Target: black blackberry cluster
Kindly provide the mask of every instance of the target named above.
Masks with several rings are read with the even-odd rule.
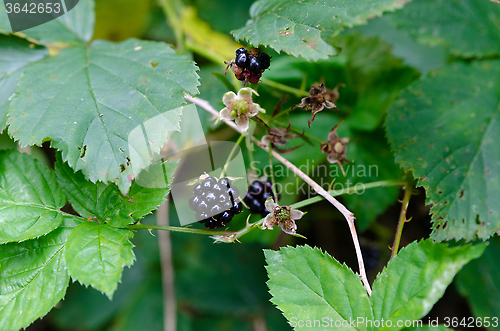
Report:
[[[235,214],[239,214],[242,210],[242,203],[238,200],[239,192],[235,186],[231,186],[231,181],[225,177],[218,180],[213,177],[208,177],[201,183],[196,185],[193,190],[194,196],[190,199],[189,204],[190,208],[196,212],[196,220],[200,223],[204,223],[206,227],[211,229],[226,226],[232,219]]]
[[[232,69],[235,74],[235,76],[239,81],[249,82],[253,84],[257,83],[265,70],[270,67],[270,61],[271,57],[264,53],[260,53],[253,55],[248,52],[246,48],[240,48],[236,50],[236,57],[232,66]]]
[[[265,208],[265,201],[269,198],[274,197],[272,190],[272,185],[271,181],[261,182],[263,181],[256,180],[249,185],[248,191],[244,199],[245,204],[248,206],[251,213],[259,214],[263,217],[270,213]],[[279,192],[277,192],[279,201],[280,196]]]

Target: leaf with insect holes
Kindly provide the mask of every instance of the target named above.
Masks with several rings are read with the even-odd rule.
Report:
[[[452,54],[465,57],[486,56],[500,55],[500,4],[492,1],[460,0],[451,1],[445,0],[420,0],[411,2],[402,11],[388,17],[400,30],[407,31],[423,44],[430,45],[442,45],[449,49]]]
[[[398,321],[408,321],[421,319],[430,311],[435,303],[440,299],[458,271],[471,260],[480,257],[486,246],[485,244],[460,246],[450,248],[445,244],[437,243],[428,239],[411,243],[400,251],[377,276],[373,286],[373,292],[370,298],[373,306],[374,320],[379,321],[383,320],[387,321],[386,325],[391,321],[392,325],[396,326]],[[403,327],[394,328],[390,330],[399,330]]]
[[[94,6],[94,0],[82,0],[74,1],[70,2],[66,1],[66,7],[67,11],[64,15],[60,16],[53,20],[23,31],[17,33],[18,35],[42,44],[53,47],[56,49],[70,45],[75,45],[90,41],[93,35],[95,19]],[[6,6],[0,5],[0,33],[11,33],[12,31],[6,11]],[[70,6],[77,3],[72,9]]]
[[[63,219],[63,215],[60,210],[67,202],[57,183],[55,174],[39,161],[26,154],[22,154],[15,150],[2,150],[0,154],[0,243],[19,241],[36,238],[48,233],[57,228]]]
[[[64,296],[70,280],[63,253],[68,235],[80,222],[73,217],[66,217],[57,229],[42,237],[18,243],[3,244],[0,250],[0,329],[7,329],[18,330],[26,327],[36,320],[47,314]]]
[[[387,136],[396,155],[396,159],[405,169],[410,170],[426,190],[427,202],[433,205],[431,210],[433,223],[432,238],[436,240],[464,239],[470,241],[477,237],[484,240],[496,233],[500,233],[500,205],[495,202],[500,200],[500,150],[496,144],[500,139],[500,106],[498,96],[500,85],[500,60],[471,62],[471,64],[456,63],[436,71],[431,75],[419,81],[400,94],[399,98],[389,109],[386,121]]]
[[[26,66],[33,62],[43,59],[48,53],[47,49],[35,45],[23,39],[13,36],[0,35],[0,133],[5,127],[7,118],[8,100],[13,95],[17,85],[17,81]]]
[[[61,188],[66,195],[73,208],[84,218],[91,217],[115,227],[122,227],[135,222],[149,214],[164,202],[170,190],[166,184],[164,188],[150,187],[153,185],[141,185],[134,181],[128,194],[124,196],[121,194],[117,186],[113,184],[107,185],[101,182],[93,183],[85,179],[83,175],[80,171],[76,173],[71,169],[67,163],[63,163],[60,154],[58,154],[55,169],[58,182]],[[162,164],[165,170],[163,177],[165,183],[171,183],[173,175],[178,165],[178,161],[167,161]]]
[[[367,293],[363,287],[359,278],[354,272],[345,265],[341,265],[328,254],[317,248],[307,246],[283,247],[278,251],[264,250],[267,263],[266,269],[269,277],[268,286],[272,297],[271,302],[277,305],[289,321],[320,319],[328,315],[328,321],[332,320],[333,325],[341,325],[362,316],[366,319],[373,320],[372,310]],[[322,330],[326,328],[308,328],[303,325],[303,327],[296,327],[295,330]],[[357,330],[370,330],[374,329],[362,324]],[[353,328],[346,328],[345,330],[356,330]]]
[[[86,285],[90,285],[100,291],[104,293],[111,298],[121,279],[122,270],[124,266],[131,266],[135,260],[135,256],[133,252],[133,245],[128,239],[133,236],[132,231],[124,229],[119,229],[93,222],[84,222],[77,226],[69,235],[64,253],[69,272],[72,278]]]
[[[197,67],[185,56],[178,54],[166,43],[130,39],[120,43],[96,40],[89,45],[63,49],[58,55],[30,65],[20,80],[16,93],[12,99],[8,113],[9,134],[19,141],[22,146],[40,144],[46,140],[52,140],[52,146],[61,151],[64,159],[76,171],[81,170],[90,181],[114,182],[125,195],[129,189],[133,178],[149,165],[153,155],[158,153],[172,131],[179,130],[179,117],[182,111],[181,106],[186,103],[184,93],[196,94],[198,82]]]
[[[309,0],[300,1],[288,0],[259,0],[254,3],[250,10],[251,19],[246,26],[232,32],[236,40],[244,39],[254,46],[260,45],[269,46],[278,52],[283,51],[296,57],[300,56],[306,59],[315,61],[328,58],[328,56],[336,55],[337,51],[329,43],[332,37],[339,34],[344,28],[365,24],[369,18],[380,16],[387,11],[393,11],[402,7],[408,1],[404,0],[382,0],[372,1],[352,0],[347,2],[338,0],[331,0],[320,2]]]

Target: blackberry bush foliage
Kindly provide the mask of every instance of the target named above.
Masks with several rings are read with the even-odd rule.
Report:
[[[499,329],[500,275],[495,258],[499,254],[500,214],[500,154],[496,142],[500,140],[498,91],[500,87],[500,4],[495,0],[419,1],[380,0],[324,1],[296,0],[210,1],[129,2],[82,0],[66,5],[62,16],[44,16],[49,21],[22,31],[12,31],[12,20],[26,19],[28,12],[11,0],[0,7],[0,329],[20,330],[43,318],[44,328],[54,330],[162,330],[219,330],[223,329],[314,330],[410,330],[476,327],[490,331]],[[424,317],[443,310],[450,319],[439,319],[440,326]],[[453,281],[459,293],[450,301],[444,293]],[[457,304],[468,305],[471,316],[458,316]],[[227,152],[212,142],[222,140],[231,146]],[[188,196],[177,199],[178,188]]]

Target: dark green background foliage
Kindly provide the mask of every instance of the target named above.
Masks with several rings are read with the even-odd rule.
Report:
[[[373,293],[370,298],[359,280],[352,241],[342,215],[325,201],[300,208],[308,213],[296,224],[306,240],[284,235],[279,229],[265,231],[255,230],[240,238],[242,244],[216,244],[205,235],[171,233],[177,307],[178,330],[257,330],[261,324],[268,330],[324,330],[324,327],[304,328],[293,324],[294,319],[320,319],[324,316],[340,322],[359,317],[381,320],[423,320],[424,327],[404,330],[440,329],[425,326],[430,318],[500,316],[500,240],[500,149],[496,146],[500,138],[500,4],[488,0],[418,1],[382,0],[323,1],[261,0],[256,1],[188,0],[163,1],[81,0],[77,7],[59,19],[12,35],[3,4],[0,11],[0,329],[19,329],[30,325],[29,330],[163,330],[163,298],[157,233],[127,228],[133,223],[156,224],[155,210],[168,199],[169,187],[144,188],[134,179],[153,161],[141,154],[143,165],[137,169],[128,135],[149,120],[157,127],[148,147],[151,153],[159,152],[172,133],[179,131],[185,92],[209,101],[217,110],[222,109],[222,94],[239,88],[230,70],[223,74],[237,47],[258,47],[272,56],[270,69],[265,71],[254,98],[268,112],[259,116],[272,127],[288,128],[305,135],[290,142],[284,148],[305,145],[284,156],[325,188],[352,189],[355,185],[379,182],[379,187],[338,197],[353,212]],[[329,89],[339,86],[338,112],[325,108],[308,127],[310,112],[296,107],[312,85],[322,83]],[[280,205],[290,205],[316,195],[303,181],[274,160],[275,179],[282,189]],[[336,133],[350,138],[344,175],[338,166],[329,164],[319,147],[333,127],[343,119]],[[404,183],[422,187],[412,196],[399,254],[388,262],[400,209],[401,188]],[[236,140],[238,135],[197,108],[208,141]],[[247,140],[241,145],[247,168],[251,159],[260,176],[269,166],[268,154]],[[162,162],[165,183],[170,183],[179,164],[176,160]],[[229,230],[243,229],[249,213],[245,210],[230,223]],[[258,140],[266,131],[263,125],[253,122],[251,131]],[[170,203],[170,225],[180,225],[174,205]],[[282,114],[270,116],[280,100]],[[377,330],[363,325],[358,330]]]

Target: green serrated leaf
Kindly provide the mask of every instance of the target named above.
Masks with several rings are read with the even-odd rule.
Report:
[[[66,199],[57,184],[55,174],[39,161],[26,154],[22,154],[14,150],[2,150],[0,154],[0,244],[15,241],[22,241],[39,237],[50,232],[59,226],[63,218],[62,213],[58,210],[65,205]]]
[[[63,158],[76,171],[80,170],[92,181],[113,182],[118,185],[122,193],[126,194],[134,177],[151,162],[151,155],[157,154],[167,139],[168,133],[179,129],[180,106],[186,103],[183,96],[185,91],[196,95],[198,82],[197,67],[187,57],[177,54],[169,45],[159,42],[132,40],[115,43],[104,41],[95,41],[89,46],[76,47],[62,50],[59,55],[36,63],[26,69],[11,103],[8,115],[9,133],[24,145],[39,144],[48,139],[53,140],[52,146],[63,152]],[[39,84],[42,79],[45,84]]]
[[[369,21],[367,25],[361,26],[354,28],[355,31],[361,31],[366,36],[376,36],[392,45],[392,54],[397,57],[402,59],[404,63],[416,69],[424,75],[430,71],[446,65],[447,59],[447,52],[443,46],[430,46],[419,43],[411,37],[408,31],[397,28],[391,17],[400,14],[401,11],[386,14],[383,16]]]
[[[455,283],[461,295],[467,298],[474,316],[484,318],[489,316],[490,318],[496,316],[500,317],[500,266],[498,262],[498,256],[500,256],[500,237],[493,237],[490,241],[488,246],[482,256],[466,265],[463,269],[457,276]],[[490,320],[490,326],[487,328],[483,321],[483,326],[490,330],[496,329]]]
[[[347,59],[342,75],[342,82],[349,86],[339,89],[340,97],[337,105],[341,111],[349,113],[349,125],[354,129],[372,131],[381,124],[387,110],[398,93],[418,78],[419,74],[413,69],[404,65],[402,60],[393,56],[391,45],[378,38],[364,36],[359,33],[352,33],[344,37],[344,55]]]
[[[78,224],[78,220],[67,216],[61,225],[54,231],[40,238],[19,243],[10,243],[2,246],[0,250],[0,329],[9,329],[18,330],[26,327],[38,318],[42,317],[56,304],[64,297],[69,282],[69,278],[63,253],[67,237],[72,229]]]
[[[39,61],[49,53],[45,48],[36,46],[30,42],[14,36],[10,36],[0,35],[0,133],[5,127],[7,118],[8,100],[13,95],[17,85],[17,80],[26,66],[33,62]]]
[[[489,56],[500,54],[500,4],[491,1],[461,0],[452,1],[442,0],[419,0],[408,4],[403,10],[389,18],[401,29],[408,31],[421,43],[429,45],[442,45],[450,49],[450,52],[459,56],[469,57],[478,56]]]
[[[149,214],[164,202],[169,192],[169,187],[161,188],[152,188],[143,186],[134,181],[128,194],[124,196],[121,194],[117,186],[113,184],[107,185],[101,182],[95,183],[86,180],[80,171],[76,173],[71,169],[67,163],[63,163],[60,155],[58,153],[55,167],[58,183],[74,209],[85,218],[91,217],[115,227],[122,227],[135,222]],[[163,177],[166,183],[170,183],[179,161],[163,162],[165,172]]]
[[[77,45],[91,40],[93,35],[95,19],[94,10],[94,0],[79,0],[74,8],[65,14],[53,20],[35,27],[16,33],[19,36],[27,38],[40,43],[44,45],[60,47],[61,43],[67,45]],[[12,31],[6,12],[6,6],[0,6],[0,33],[11,33]]]
[[[403,328],[396,325],[398,321],[418,320],[426,315],[440,298],[459,270],[472,259],[479,258],[487,245],[483,244],[473,246],[469,245],[451,248],[444,244],[432,242],[431,240],[423,240],[419,242],[413,242],[401,250],[378,275],[373,285],[373,292],[370,299],[373,305],[374,319],[379,321],[383,319],[387,323],[379,330],[399,330]]]
[[[500,88],[500,60],[475,62],[471,64],[457,63],[439,70],[408,88],[389,109],[386,124],[388,138],[396,155],[396,160],[405,168],[412,171],[426,190],[427,202],[433,204],[432,208],[434,227],[432,238],[439,241],[453,239],[473,240],[476,236],[484,240],[496,233],[500,233],[500,205],[493,203],[500,200],[500,150],[496,144],[500,139],[500,129],[498,92]]]
[[[328,327],[335,330],[335,325],[345,326],[344,330],[372,330],[364,324],[354,327],[348,324],[360,317],[373,320],[372,311],[366,291],[363,287],[359,278],[354,272],[345,265],[341,265],[327,253],[323,253],[320,249],[307,246],[299,246],[295,247],[282,247],[280,251],[264,250],[267,263],[266,268],[270,279],[267,283],[273,297],[270,301],[278,306],[295,330],[324,330]],[[327,317],[327,325],[307,325],[305,321],[322,320],[323,317]],[[299,320],[303,321],[302,325],[298,324]]]
[[[352,1],[346,2],[338,0],[331,0],[320,3],[310,0],[303,1],[285,0],[258,0],[251,6],[250,13],[252,19],[244,27],[232,32],[236,40],[246,39],[250,44],[257,46],[261,44],[268,46],[279,52],[283,51],[296,57],[301,56],[307,60],[314,60],[325,59],[337,53],[335,49],[327,43],[327,39],[339,34],[344,28],[365,24],[369,18],[382,15],[385,11],[393,11],[402,7],[406,1],[396,0],[381,0],[368,2],[364,1]]]
[[[73,280],[76,280],[86,285],[90,285],[104,293],[111,298],[121,279],[122,270],[124,266],[131,266],[135,260],[135,256],[133,252],[133,244],[128,240],[134,234],[129,230],[119,229],[93,222],[84,222],[75,228],[68,237],[66,248],[64,254],[67,264],[69,272]]]

